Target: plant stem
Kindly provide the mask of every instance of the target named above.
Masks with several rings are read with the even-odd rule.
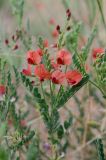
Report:
[[[45,93],[44,92],[43,86],[41,81],[41,88],[43,96],[43,97],[46,103]]]
[[[53,95],[52,86],[52,82],[50,80],[50,91],[51,101],[51,105],[53,108]]]
[[[94,82],[90,80],[89,81],[90,83],[100,90],[103,95],[104,99],[106,96],[103,90]]]

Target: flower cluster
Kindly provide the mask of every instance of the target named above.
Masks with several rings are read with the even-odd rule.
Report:
[[[82,75],[78,70],[73,70],[67,69],[71,67],[67,67],[72,64],[72,56],[70,52],[67,49],[63,48],[57,51],[56,56],[56,58],[50,58],[50,54],[49,57],[49,59],[51,67],[50,71],[48,68],[47,70],[47,68],[44,62],[43,63],[43,58],[45,54],[49,54],[43,50],[45,49],[43,49],[39,48],[35,50],[31,50],[27,52],[27,61],[28,65],[27,69],[23,69],[22,73],[27,76],[33,76],[37,77],[40,81],[41,82],[45,81],[43,80],[49,80],[53,82],[51,83],[58,84],[62,85],[67,83],[72,86],[78,84],[81,80],[83,76]],[[47,50],[47,47],[46,48]]]
[[[102,48],[94,48],[92,52],[93,59],[96,59],[97,57],[101,57],[102,54],[104,54],[104,49]]]

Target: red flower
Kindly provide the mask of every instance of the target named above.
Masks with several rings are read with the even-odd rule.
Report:
[[[58,37],[59,33],[58,33],[57,29],[55,29],[52,31],[52,35],[54,38]]]
[[[45,48],[48,48],[49,44],[48,40],[46,38],[43,42]]]
[[[92,52],[93,58],[96,59],[98,55],[100,55],[104,53],[104,49],[102,48],[94,48]]]
[[[76,70],[74,70],[66,72],[66,78],[69,84],[74,85],[78,84],[81,80],[82,78],[82,74]]]
[[[38,52],[38,53],[41,57],[43,55],[43,51],[39,48],[35,51]]]
[[[44,65],[45,64],[41,64],[35,67],[35,72],[34,72],[36,77],[37,76],[38,76],[40,80],[40,81],[44,81],[46,79],[50,79],[50,72],[47,71]]]
[[[6,91],[6,87],[5,86],[1,84],[0,87],[0,95],[4,95]]]
[[[53,72],[51,76],[51,79],[53,83],[58,84],[63,84],[65,81],[65,74],[59,70],[57,70]]]
[[[51,64],[52,66],[55,70],[59,68],[61,66],[55,62],[53,57],[52,59],[51,57]]]
[[[36,51],[30,50],[29,52],[28,50],[27,56],[27,60],[29,64],[34,64],[32,65],[39,64],[41,62],[41,58],[40,54]]]
[[[29,63],[27,69],[23,69],[22,71],[22,75],[23,74],[27,76],[31,76],[31,65]]]
[[[55,24],[55,19],[51,18],[49,21],[50,24],[53,25]]]
[[[72,60],[70,52],[69,52],[65,49],[61,49],[57,54],[57,63],[63,65],[70,65]]]

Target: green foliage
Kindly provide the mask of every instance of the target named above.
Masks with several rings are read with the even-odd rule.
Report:
[[[78,46],[78,40],[81,27],[81,23],[75,23],[77,24],[73,24],[73,25],[70,32],[68,34],[67,32],[66,39],[66,46],[68,49],[73,55],[73,58],[72,56],[74,66],[81,72],[84,74],[85,74],[85,68],[83,62],[83,60],[80,54],[79,55]]]
[[[15,66],[13,66],[15,77],[16,86],[18,86],[20,82],[20,75]]]
[[[75,53],[75,51],[78,46],[78,40],[81,27],[82,24],[80,23],[75,23],[77,24],[73,24],[71,27],[71,31],[69,31],[66,35],[66,47],[69,48],[67,49],[73,53],[74,51]]]
[[[86,77],[83,78],[80,83],[70,88],[69,88],[64,92],[63,93],[59,100],[58,99],[57,108],[58,108],[62,107],[73,95],[87,83],[89,79],[89,77],[87,74]]]
[[[1,147],[0,145],[0,160],[9,160],[8,156],[8,152],[5,150],[3,146]]]
[[[6,134],[7,124],[5,121],[4,123],[0,123],[0,139],[3,138],[4,135]]]
[[[47,128],[50,128],[49,119],[48,121],[49,117],[49,108],[45,101],[42,97],[40,93],[39,92],[37,87],[33,87],[32,83],[31,82],[27,77],[22,74],[21,75],[22,80],[25,85],[30,91],[35,98],[36,98],[36,102],[38,103],[40,108],[39,109],[44,120],[46,125],[47,125]]]
[[[39,160],[41,155],[40,154],[40,148],[39,139],[38,138],[34,138],[30,145],[29,144],[27,155],[27,160]]]
[[[106,98],[106,93],[105,95],[106,89],[106,56],[105,52],[102,56],[97,58],[94,64],[94,68],[96,72],[96,80],[97,84],[100,88],[102,92],[104,98]]]
[[[50,58],[50,54],[49,53],[45,53],[43,56],[43,65],[44,63],[46,68],[49,72],[52,68]]]
[[[68,121],[67,119],[64,123],[64,127],[66,130],[69,129],[70,126],[72,125],[73,119],[71,116]]]
[[[68,0],[62,0],[63,6],[64,4],[65,9],[68,9],[70,6],[70,1]]]
[[[19,26],[23,25],[22,24],[23,13],[24,5],[24,0],[17,0],[19,1],[15,0],[12,0],[10,1],[11,3],[13,14],[16,16]]]
[[[97,148],[98,152],[98,160],[105,160],[104,149],[102,141],[102,139],[98,138],[96,141]]]
[[[39,37],[38,39],[38,43],[39,49],[40,47],[43,51],[44,49],[44,42],[42,37]]]
[[[74,66],[81,72],[84,74],[87,74],[85,72],[85,68],[81,58],[80,57],[79,53],[76,51],[74,51],[73,58],[72,56]]]
[[[60,125],[57,132],[59,140],[60,138],[61,140],[64,134],[64,129],[62,125]]]
[[[81,55],[84,63],[85,63],[88,57],[88,56],[90,49],[91,46],[97,32],[97,27],[94,27],[94,28],[91,34],[88,39],[87,43],[86,44],[82,49],[81,51],[82,55]]]
[[[6,61],[1,59],[0,57],[0,72],[2,76],[1,77],[0,82],[3,84],[5,84],[6,78],[6,69],[5,71],[6,65]]]
[[[86,74],[85,67],[86,62],[92,43],[97,31],[96,26],[93,30],[87,42],[80,52],[79,47],[78,41],[81,36],[80,32],[82,23],[74,23],[68,19],[65,26],[63,30],[61,28],[57,44],[57,48],[58,50],[65,47],[72,53],[73,64],[67,67],[66,71],[71,68],[79,70],[83,76],[82,80],[76,85],[71,87],[64,85],[65,86],[58,85],[60,88],[57,94],[57,84],[54,84],[50,81],[36,83],[35,77],[28,77],[24,75],[19,73],[17,69],[13,65],[11,69],[6,62],[0,59],[0,72],[1,84],[6,85],[6,92],[3,98],[0,102],[0,143],[6,144],[7,149],[10,153],[11,160],[15,159],[20,160],[21,156],[16,154],[22,150],[26,155],[25,159],[30,160],[34,160],[45,159],[52,159],[58,160],[62,159],[61,153],[65,153],[67,148],[70,144],[69,139],[69,130],[72,125],[74,115],[67,109],[70,114],[69,118],[61,122],[60,115],[60,108],[64,106],[70,98],[74,96],[89,80],[89,76]],[[33,105],[37,104],[41,117],[47,128],[48,134],[48,141],[50,141],[50,145],[51,149],[50,154],[53,154],[52,157],[45,156],[45,152],[42,152],[43,148],[40,143],[39,136],[35,134],[36,132],[32,131],[29,126],[25,125],[20,123],[28,117],[29,111],[23,112],[21,111],[21,107],[23,107],[23,104],[18,103],[19,96],[17,94],[17,88],[19,86],[21,78],[25,86],[29,91],[31,93],[29,98],[31,102],[33,98]],[[12,10],[13,8],[13,13],[17,18],[19,26],[19,30],[17,30],[18,40],[22,41],[24,47],[26,51],[32,48],[32,40],[30,34],[30,24],[28,20],[26,31],[22,27],[22,23],[24,4],[25,0],[11,0]],[[48,49],[45,45],[42,37],[39,37],[38,44],[39,48],[43,50],[42,62],[46,68],[51,74],[53,70],[50,59],[50,54]],[[106,81],[105,71],[106,67],[105,63],[106,61],[106,54],[97,61],[98,63],[94,66],[96,66],[98,71],[102,86],[103,87]],[[83,102],[76,98],[77,103],[81,117],[75,118],[78,122],[78,126],[77,130],[83,131],[85,129],[81,126],[84,125],[83,120],[84,112],[82,108],[80,110],[80,103]],[[99,139],[97,142],[99,159],[104,160],[104,157],[102,141]],[[6,151],[0,147],[0,155],[2,158],[2,160],[9,160],[2,157],[6,157]],[[66,9],[70,8],[70,0],[64,0],[63,3]],[[97,129],[97,125],[91,121],[86,125]],[[12,122],[12,135],[9,129],[11,128],[7,123],[10,119]],[[76,133],[77,141],[79,144],[80,139],[78,134]],[[47,83],[51,86],[47,86],[47,90],[45,91],[46,86]],[[64,71],[64,66],[61,66],[61,70]],[[101,11],[101,4],[98,3],[100,10]],[[32,83],[32,80],[35,80],[35,84]],[[75,149],[75,145],[71,144],[74,149]],[[18,110],[17,104],[20,105]],[[102,16],[103,19],[103,13],[101,12]],[[88,137],[84,137],[87,139]]]
[[[35,133],[36,132],[32,131],[29,133],[30,134],[25,137],[23,137],[21,141],[15,145],[13,146],[11,146],[11,148],[16,150],[22,147],[23,145],[31,140],[35,134]]]

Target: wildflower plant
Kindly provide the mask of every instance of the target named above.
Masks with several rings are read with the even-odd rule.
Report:
[[[58,32],[59,36],[56,43],[51,46],[56,49],[53,52],[53,56],[51,57],[49,45],[44,45],[44,39],[40,37],[38,40],[38,48],[34,50],[28,50],[26,59],[29,67],[27,69],[23,69],[21,76],[23,82],[35,98],[39,106],[39,111],[47,128],[48,132],[48,139],[51,147],[53,151],[51,160],[57,159],[61,159],[65,156],[61,154],[65,152],[64,148],[66,143],[65,138],[69,129],[72,124],[73,117],[70,117],[69,120],[65,120],[62,124],[60,118],[60,114],[59,112],[60,108],[64,107],[65,103],[80,89],[89,81],[89,76],[86,72],[86,68],[85,66],[87,57],[87,53],[89,50],[96,32],[96,27],[93,31],[85,47],[79,52],[81,52],[79,55],[78,44],[78,36],[80,27],[80,23],[72,24],[71,19],[71,13],[69,9],[66,11],[67,21],[65,26],[63,29],[58,25],[56,28]]]
[[[106,51],[102,48],[94,48],[92,52],[92,65],[95,72],[94,76],[88,72],[87,63],[88,57],[90,52],[91,52],[90,48],[96,35],[97,31],[97,26],[94,27],[87,41],[84,46],[80,46],[79,41],[80,36],[80,32],[82,24],[78,22],[73,22],[70,9],[66,9],[66,22],[64,26],[57,25],[53,33],[53,37],[55,37],[54,43],[50,44],[49,40],[39,37],[37,41],[36,48],[33,47],[31,39],[30,34],[22,28],[22,20],[23,14],[24,0],[11,0],[11,2],[14,12],[18,20],[19,28],[16,33],[17,34],[12,36],[12,40],[16,43],[18,39],[25,48],[26,52],[26,68],[23,68],[21,72],[14,66],[10,66],[6,60],[0,59],[0,159],[5,160],[20,160],[23,155],[26,160],[39,160],[43,159],[52,160],[61,160],[66,158],[66,154],[70,145],[69,139],[70,129],[73,125],[74,119],[73,115],[69,112],[68,117],[61,122],[61,117],[60,110],[65,107],[68,100],[74,97],[79,107],[80,102],[75,95],[81,88],[88,85],[88,83],[99,89],[104,99],[106,98],[106,55]],[[17,104],[20,97],[18,94],[17,88],[21,85],[22,82],[27,90],[30,101],[34,101],[34,106],[39,112],[41,119],[42,119],[47,130],[47,143],[42,143],[37,130],[33,129],[28,125],[27,120],[29,112],[21,112],[20,108],[17,108]],[[102,159],[106,159],[104,157],[103,148],[101,140],[97,139],[98,156]],[[97,127],[97,124],[89,121],[89,126]],[[9,41],[7,38],[5,41],[6,46],[9,47]],[[81,108],[79,108],[80,116],[84,114]],[[19,49],[17,43],[13,49],[14,50]],[[53,25],[55,25],[54,19],[49,22]],[[79,124],[83,120],[79,118]]]

